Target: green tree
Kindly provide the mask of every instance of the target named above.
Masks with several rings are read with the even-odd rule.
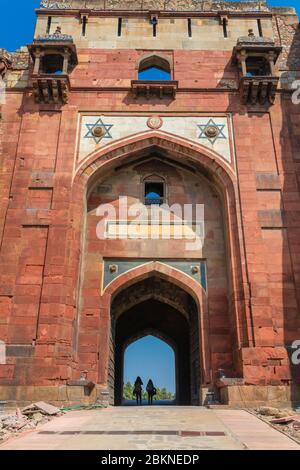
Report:
[[[126,382],[128,383],[124,384],[123,391],[123,397],[127,400],[132,400],[133,396],[133,386],[130,382]]]

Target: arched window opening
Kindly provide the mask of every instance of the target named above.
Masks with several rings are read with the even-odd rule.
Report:
[[[176,391],[176,374],[175,355],[174,351],[164,340],[152,335],[146,335],[130,344],[126,349],[124,355],[123,400],[123,404],[135,404],[135,397],[133,391],[135,379],[140,376],[143,382],[142,389],[142,401],[147,405],[148,399],[146,389],[149,379],[151,379],[156,390],[156,395],[153,396],[153,404],[170,404],[175,401]]]
[[[141,62],[139,66],[138,77],[139,80],[164,81],[171,81],[171,70],[169,62],[165,59],[161,57],[157,56],[152,56],[145,59]]]
[[[165,201],[166,192],[165,183],[163,179],[159,177],[152,176],[145,179],[144,182],[144,205],[162,205]]]

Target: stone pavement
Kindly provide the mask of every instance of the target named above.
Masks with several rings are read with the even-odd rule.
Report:
[[[12,440],[0,446],[0,450],[108,450],[170,450],[174,449],[183,450],[211,450],[270,449],[300,450],[300,446],[279,432],[271,428],[259,419],[243,410],[214,410],[198,407],[142,406],[144,407],[123,407],[83,411],[73,411],[38,428],[34,431]]]

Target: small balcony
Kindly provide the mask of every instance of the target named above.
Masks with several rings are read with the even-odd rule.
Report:
[[[38,103],[66,104],[68,101],[68,93],[70,89],[70,82],[69,75],[78,63],[77,56],[76,47],[71,36],[62,34],[59,26],[54,34],[36,38],[32,44],[28,45],[28,49],[34,63],[34,67],[31,79],[35,101]]]
[[[131,87],[132,91],[136,97],[143,96],[147,99],[151,98],[156,97],[160,99],[168,98],[175,99],[178,88],[178,81],[170,80],[131,80]]]
[[[264,106],[269,106],[273,104],[275,100],[279,79],[276,73],[275,66],[277,60],[281,52],[282,48],[275,45],[274,41],[270,39],[262,37],[256,37],[250,29],[249,36],[239,38],[233,52],[232,62],[237,65],[239,69],[240,75],[239,85],[241,100],[244,105],[254,105],[258,104]]]

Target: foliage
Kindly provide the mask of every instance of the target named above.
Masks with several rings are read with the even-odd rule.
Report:
[[[130,382],[126,382],[128,383],[124,384],[123,391],[123,395],[124,399],[128,400],[132,400],[133,398],[133,386]]]

